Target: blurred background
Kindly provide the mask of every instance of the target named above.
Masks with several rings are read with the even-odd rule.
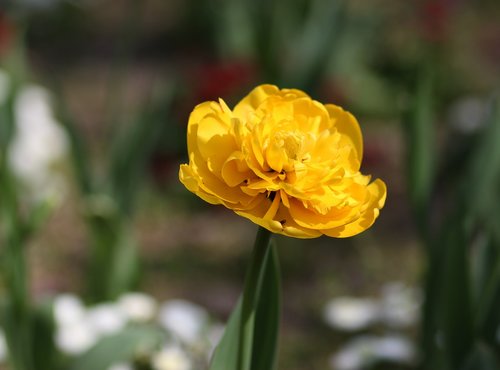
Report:
[[[338,104],[354,114],[362,127],[365,143],[362,171],[387,182],[388,200],[375,225],[364,234],[345,240],[324,237],[308,241],[277,237],[283,280],[283,308],[279,368],[290,370],[416,369],[420,360],[421,306],[432,283],[432,246],[460,200],[483,196],[473,205],[493,205],[499,198],[498,124],[491,123],[500,80],[500,4],[497,0],[347,1],[307,0],[142,0],[0,0],[0,138],[4,170],[0,192],[0,209],[4,208],[0,241],[7,245],[14,238],[26,251],[27,284],[32,305],[55,304],[55,361],[46,369],[62,368],[93,346],[101,336],[75,325],[65,334],[60,327],[68,315],[87,316],[79,312],[114,302],[144,313],[149,309],[168,317],[160,325],[180,336],[178,353],[165,351],[169,361],[143,359],[155,351],[134,349],[117,359],[114,369],[204,370],[207,361],[184,336],[185,327],[171,327],[189,312],[204,323],[207,344],[214,342],[242,290],[245,269],[257,226],[220,206],[210,206],[186,190],[178,181],[178,165],[187,161],[185,134],[189,113],[197,103],[222,97],[231,107],[260,82],[302,89],[321,102]],[[465,257],[482,239],[498,241],[498,221],[482,231],[483,219],[496,219],[478,211],[482,216],[469,223]],[[498,356],[500,331],[498,319],[486,341]],[[9,296],[8,273],[1,287],[3,296]],[[8,351],[2,340],[0,354],[6,367]],[[499,258],[496,246],[488,259],[492,264]],[[83,344],[70,341],[83,335]],[[210,352],[211,344],[198,351]],[[484,176],[489,184],[478,184]],[[494,270],[481,267],[478,273]]]

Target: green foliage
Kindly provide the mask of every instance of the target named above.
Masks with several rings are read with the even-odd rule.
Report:
[[[495,352],[487,348],[495,348],[495,333],[500,324],[500,270],[497,205],[500,200],[499,184],[500,180],[500,122],[497,100],[493,105],[491,116],[479,138],[471,150],[466,169],[458,180],[458,185],[449,191],[447,199],[449,206],[445,208],[442,221],[436,218],[433,200],[438,190],[435,181],[437,168],[436,129],[433,121],[436,94],[433,88],[432,70],[426,66],[419,77],[412,105],[406,120],[406,138],[408,149],[408,186],[417,224],[426,249],[427,267],[424,284],[425,297],[422,310],[421,348],[423,359],[421,369],[488,369],[497,361]]]
[[[297,88],[314,93],[318,87],[336,50],[337,41],[344,28],[346,2],[342,0],[336,1],[325,1],[321,0],[307,1],[300,0],[288,1],[279,0],[263,1],[244,0],[230,1],[226,0],[214,14],[217,20],[214,24],[216,39],[222,54],[228,54],[232,57],[242,55],[256,59],[261,72],[260,81]]]
[[[88,293],[91,300],[96,301],[116,298],[120,294],[133,289],[138,281],[139,267],[137,249],[131,229],[131,222],[133,218],[135,201],[142,185],[147,167],[147,162],[158,143],[164,120],[169,114],[174,97],[174,84],[169,84],[164,88],[156,88],[149,101],[124,129],[114,134],[110,147],[108,170],[103,177],[96,175],[92,169],[86,145],[76,127],[76,123],[70,113],[66,110],[62,95],[58,93],[61,103],[58,107],[58,115],[70,139],[72,160],[75,174],[85,205],[85,219],[92,237],[89,286]]]
[[[492,348],[482,343],[477,343],[473,351],[467,359],[464,366],[463,365],[463,370],[498,370],[500,367],[500,363],[497,356]]]

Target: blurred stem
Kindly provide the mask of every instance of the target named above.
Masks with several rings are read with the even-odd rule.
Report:
[[[91,216],[88,220],[88,226],[91,233],[92,241],[92,245],[90,265],[90,276],[88,282],[89,299],[93,302],[97,302],[115,299],[121,294],[129,290],[132,286],[136,261],[135,244],[129,239],[129,235],[125,232],[126,228],[123,224],[123,220],[113,216],[101,215],[103,216]]]
[[[129,67],[133,52],[133,47],[136,41],[138,35],[142,5],[143,6],[144,2],[140,0],[128,0],[125,20],[123,24],[117,47],[115,52],[115,56],[111,66],[111,75],[109,84],[108,103],[108,108],[107,117],[110,124],[110,134],[114,133],[123,116],[122,114],[124,99],[126,77],[128,76]]]
[[[423,281],[424,301],[422,305],[421,334],[422,369],[428,369],[434,367],[435,359],[437,313],[437,300],[441,288],[440,283],[440,269],[444,257],[443,250],[442,236],[434,237],[431,232],[431,213],[430,206],[433,188],[435,168],[435,130],[433,120],[433,110],[435,94],[434,83],[434,60],[431,56],[424,60],[420,68],[411,105],[407,113],[405,125],[405,137],[407,145],[408,190],[413,211],[419,234],[425,247],[426,259],[426,268]]]
[[[0,193],[2,197],[2,203],[0,203],[0,218],[2,225],[4,247],[2,251],[2,270],[5,288],[7,294],[2,318],[9,352],[9,358],[14,370],[34,370],[32,341],[32,321],[27,278],[25,238],[25,225],[19,217],[15,189],[7,165],[6,150],[0,157]]]
[[[265,81],[274,82],[278,79],[279,73],[276,63],[275,56],[275,47],[274,49],[276,32],[272,32],[274,28],[276,19],[273,15],[273,11],[278,3],[278,0],[258,0],[254,1],[246,1],[250,4],[249,11],[252,22],[254,47],[260,68],[262,69],[262,76]]]
[[[8,295],[5,310],[5,319],[4,324],[6,337],[9,350],[9,356],[14,370],[34,370],[32,351],[32,320],[28,295],[26,263],[25,249],[22,244],[17,235],[13,235],[7,242],[4,261],[5,263],[4,268],[6,288]]]
[[[432,60],[428,60],[423,63],[420,69],[415,91],[405,127],[406,127],[406,138],[408,149],[408,183],[411,201],[419,231],[428,248],[431,247],[429,226],[430,222],[429,215],[429,211],[433,185],[436,159],[436,150],[434,120],[434,102],[435,98],[434,79],[434,73]]]
[[[494,311],[494,304],[499,294],[500,290],[500,258],[497,258],[495,264],[494,269],[486,284],[484,297],[479,306],[476,318],[476,329],[479,331],[485,331],[492,328],[486,328],[487,320],[490,313],[491,315],[492,308]]]
[[[238,367],[239,370],[251,370],[252,347],[255,323],[255,319],[259,286],[259,282],[261,278],[260,274],[265,257],[270,244],[270,240],[272,233],[263,227],[259,227],[253,249],[250,265],[247,271],[245,281],[242,304],[241,325],[240,329]]]
[[[80,133],[78,131],[75,123],[68,109],[59,85],[54,82],[52,90],[56,93],[58,104],[56,109],[62,125],[66,131],[69,139],[70,145],[71,159],[73,163],[73,168],[78,184],[80,191],[84,196],[88,196],[92,191],[93,185],[89,165],[88,154]]]
[[[445,230],[445,236],[442,247],[445,251],[445,259],[442,264],[440,274],[442,278],[442,290],[439,295],[440,302],[435,306],[439,309],[441,327],[444,343],[444,348],[447,361],[451,369],[457,369],[461,368],[470,352],[472,351],[474,342],[474,333],[470,289],[469,258],[468,248],[470,243],[470,239],[463,220],[463,207],[458,207],[456,216],[452,218],[453,222],[448,225]]]

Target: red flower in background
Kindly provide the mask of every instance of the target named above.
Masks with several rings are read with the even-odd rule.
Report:
[[[0,55],[1,55],[9,48],[11,40],[13,36],[14,30],[13,24],[10,21],[7,16],[4,12],[0,11]]]
[[[195,86],[194,99],[198,102],[209,100],[217,100],[219,97],[237,95],[240,91],[245,89],[254,82],[255,74],[255,69],[253,65],[246,61],[238,60],[224,63],[206,63],[201,65],[195,74],[196,80],[193,86]]]
[[[431,42],[440,42],[446,39],[448,32],[448,26],[453,8],[454,2],[453,0],[428,0],[423,3],[422,12],[423,34],[426,39]]]

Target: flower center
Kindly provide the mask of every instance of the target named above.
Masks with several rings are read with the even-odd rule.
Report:
[[[302,161],[307,147],[307,138],[304,133],[296,130],[277,130],[264,142],[264,158],[265,156],[267,166],[273,171],[277,172],[284,176],[286,173],[295,171],[296,165],[297,163]]]
[[[274,141],[276,145],[284,150],[284,154],[286,155],[287,159],[296,160],[302,148],[302,144],[304,139],[302,134],[297,132],[282,132],[277,133],[274,138]]]

